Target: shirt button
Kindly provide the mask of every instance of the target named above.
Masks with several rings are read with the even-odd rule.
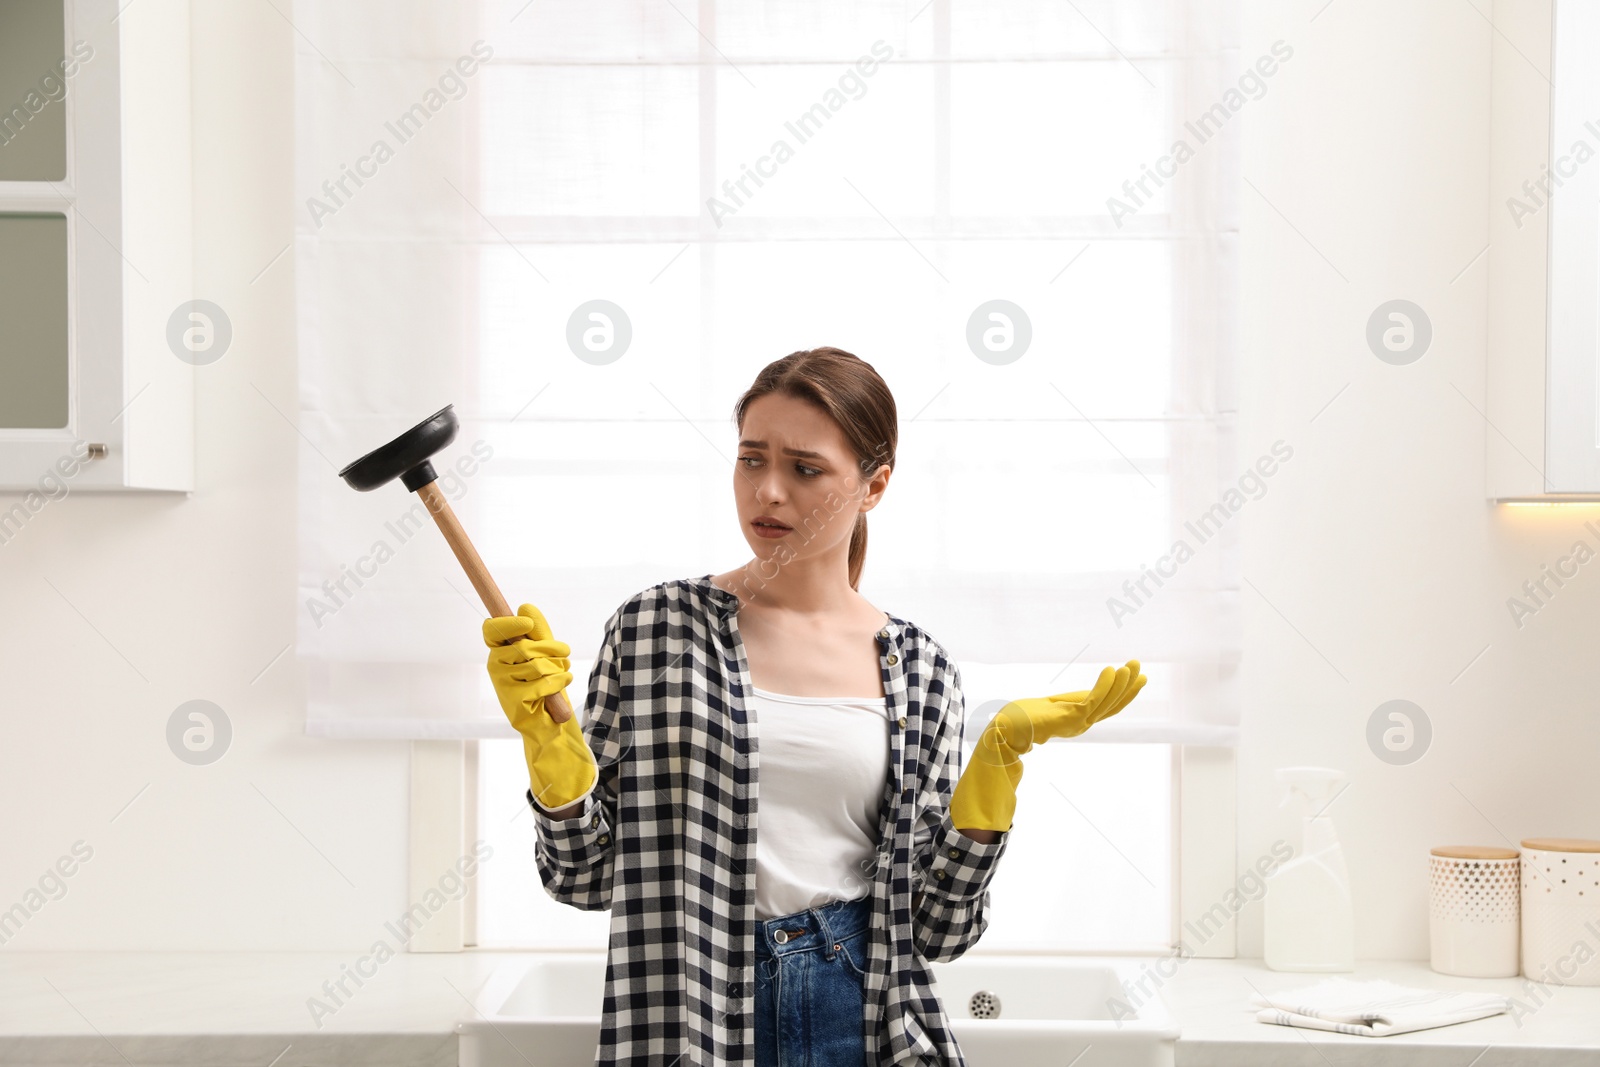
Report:
[[[902,798],[906,801],[911,801],[913,798],[913,790],[908,787],[903,791]]]
[[[902,729],[906,727],[906,718],[902,716],[898,718],[898,726]]]
[[[954,859],[959,859],[962,854],[958,848],[951,848],[948,852],[949,856]]]
[[[935,878],[942,881],[946,879],[946,872],[942,870],[935,871]]]
[[[603,845],[608,844],[610,839],[608,834],[601,834],[597,839],[597,843]]]
[[[886,627],[885,629],[879,631],[878,637],[884,639],[888,639],[889,635],[889,632]]]
[[[898,662],[897,656],[892,653],[887,657],[887,663],[892,666]]]

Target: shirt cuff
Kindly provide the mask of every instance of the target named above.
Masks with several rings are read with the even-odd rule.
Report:
[[[986,891],[1009,838],[1010,831],[1000,831],[992,843],[983,843],[968,837],[955,828],[948,814],[923,862],[924,890],[948,898],[966,899],[979,897]]]
[[[602,807],[591,791],[582,798],[582,809],[576,816],[563,819],[553,818],[548,811],[540,806],[529,789],[525,793],[526,799],[537,815],[535,822],[538,841],[557,862],[565,861],[576,862],[592,857],[596,851],[604,851],[611,843],[610,827]]]

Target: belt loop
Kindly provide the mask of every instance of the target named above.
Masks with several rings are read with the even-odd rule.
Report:
[[[817,922],[818,930],[822,937],[824,959],[831,961],[835,958],[835,937],[828,921],[825,908],[813,908],[811,910]]]

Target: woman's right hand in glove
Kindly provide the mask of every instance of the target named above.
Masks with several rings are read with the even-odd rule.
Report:
[[[543,808],[552,811],[573,805],[591,791],[598,777],[598,769],[576,717],[558,724],[551,719],[544,706],[546,698],[565,689],[574,677],[568,669],[570,646],[554,639],[544,616],[535,605],[522,604],[515,616],[490,617],[483,624],[484,641],[489,647],[487,669],[503,711],[523,739],[533,797]]]

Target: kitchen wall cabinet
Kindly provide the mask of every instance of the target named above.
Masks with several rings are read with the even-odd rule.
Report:
[[[203,343],[218,334],[203,305],[195,310],[192,273],[189,14],[187,0],[139,0],[120,11],[115,0],[6,0],[0,7],[0,490],[58,494],[58,488],[192,490],[195,369],[218,354]]]

